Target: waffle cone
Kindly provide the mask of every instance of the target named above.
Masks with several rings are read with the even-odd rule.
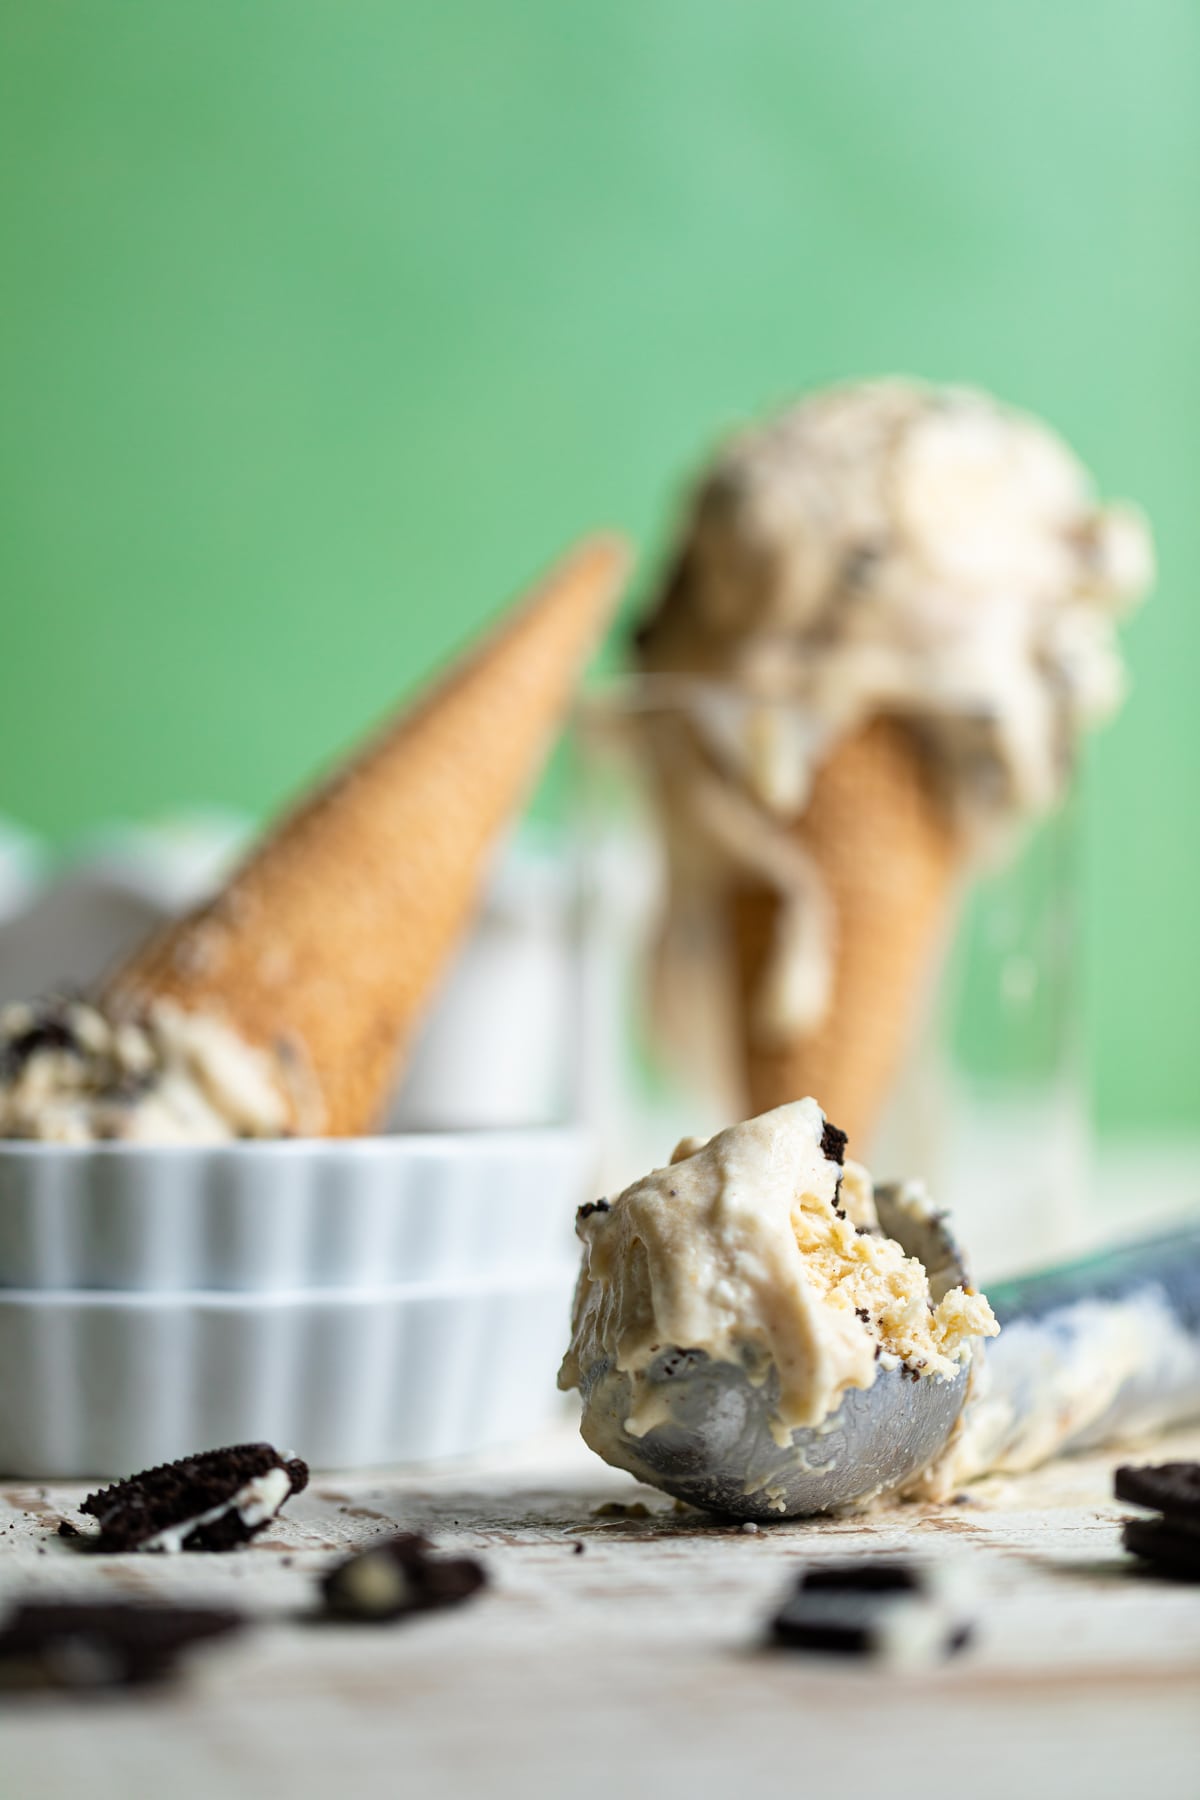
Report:
[[[881,717],[841,744],[818,770],[807,808],[794,827],[795,836],[818,869],[832,904],[834,932],[831,1002],[819,1027],[788,1040],[770,1038],[757,1022],[762,985],[779,934],[779,893],[763,885],[739,888],[730,899],[748,1110],[754,1114],[811,1094],[858,1148],[865,1146],[904,1058],[964,863],[963,840],[937,790],[925,755],[909,726]]]
[[[291,1075],[295,1128],[333,1135],[358,1134],[375,1124],[435,986],[473,910],[495,839],[526,793],[570,701],[582,664],[610,615],[625,567],[624,547],[610,539],[587,541],[403,714],[390,723],[279,823],[212,902],[157,935],[108,979],[102,999],[119,1013],[167,999],[186,1011],[218,1015],[254,1047],[274,1055]]]

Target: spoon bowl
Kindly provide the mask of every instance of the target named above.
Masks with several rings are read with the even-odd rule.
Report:
[[[690,1504],[732,1518],[756,1521],[819,1514],[863,1503],[898,1486],[930,1464],[945,1445],[964,1405],[970,1373],[965,1367],[952,1379],[921,1377],[901,1366],[878,1367],[871,1387],[846,1390],[837,1408],[817,1426],[794,1430],[784,1445],[772,1434],[781,1386],[776,1366],[714,1360],[701,1348],[671,1347],[660,1353],[644,1374],[655,1394],[657,1422],[639,1437],[626,1430],[633,1399],[631,1377],[604,1358],[583,1375],[584,1436],[607,1457],[643,1480]],[[933,1303],[966,1279],[962,1256],[942,1216],[914,1203],[910,1190],[879,1188],[875,1195],[881,1229],[926,1266]]]

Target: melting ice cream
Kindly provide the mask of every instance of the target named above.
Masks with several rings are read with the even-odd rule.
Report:
[[[560,1386],[588,1388],[597,1367],[612,1368],[629,1376],[631,1400],[620,1430],[637,1439],[661,1420],[661,1389],[646,1373],[665,1350],[702,1351],[715,1362],[734,1363],[761,1384],[776,1370],[779,1394],[772,1429],[782,1445],[795,1429],[816,1426],[834,1412],[848,1388],[870,1388],[881,1368],[903,1365],[916,1380],[952,1380],[971,1359],[976,1341],[999,1330],[985,1297],[961,1285],[935,1296],[928,1271],[879,1228],[871,1179],[862,1167],[841,1162],[845,1138],[828,1124],[817,1102],[807,1098],[732,1127],[703,1145],[687,1139],[670,1162],[615,1198],[581,1207],[577,1230],[585,1250],[574,1306],[571,1342],[560,1371]],[[601,1457],[626,1465],[605,1408],[584,1406],[583,1435]]]

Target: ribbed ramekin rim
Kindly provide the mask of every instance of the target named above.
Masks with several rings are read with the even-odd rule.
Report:
[[[0,1310],[44,1311],[55,1307],[105,1312],[123,1308],[133,1311],[227,1310],[240,1313],[262,1310],[453,1300],[539,1292],[571,1284],[578,1275],[578,1262],[567,1260],[539,1267],[535,1273],[518,1270],[495,1275],[483,1273],[421,1282],[283,1289],[142,1289],[56,1288],[34,1289],[0,1288]]]
[[[547,1152],[563,1147],[585,1148],[595,1137],[586,1126],[566,1124],[522,1127],[486,1127],[388,1134],[350,1138],[320,1138],[240,1139],[229,1142],[202,1144],[157,1144],[117,1140],[70,1144],[23,1139],[0,1139],[0,1161],[76,1161],[90,1159],[141,1161],[154,1157],[193,1161],[288,1160],[302,1155],[331,1160],[360,1160],[367,1155],[400,1154],[430,1158],[445,1155]]]

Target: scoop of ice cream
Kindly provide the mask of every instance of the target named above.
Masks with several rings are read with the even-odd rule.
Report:
[[[918,1380],[953,1379],[971,1358],[975,1341],[999,1330],[985,1297],[958,1285],[935,1300],[926,1268],[880,1230],[870,1175],[855,1163],[841,1164],[843,1135],[831,1129],[816,1101],[807,1098],[732,1127],[705,1144],[684,1141],[666,1168],[655,1171],[614,1199],[581,1207],[577,1227],[585,1252],[574,1305],[571,1342],[559,1374],[560,1387],[586,1387],[599,1365],[629,1376],[632,1402],[620,1428],[635,1439],[659,1423],[661,1394],[646,1372],[666,1350],[702,1351],[715,1362],[732,1363],[761,1385],[776,1371],[779,1391],[772,1433],[785,1444],[793,1430],[818,1425],[835,1411],[846,1389],[871,1387],[880,1368],[902,1365]],[[624,1466],[621,1445],[609,1441],[611,1417],[585,1407],[582,1434],[599,1455]]]
[[[831,389],[736,437],[719,452],[697,489],[672,576],[638,643],[641,666],[657,677],[692,679],[664,693],[689,707],[716,762],[726,764],[774,811],[799,809],[812,765],[836,739],[882,711],[913,720],[939,755],[949,796],[975,825],[1039,813],[1061,793],[1079,734],[1115,708],[1124,690],[1113,620],[1149,587],[1154,568],[1149,532],[1132,507],[1100,505],[1084,468],[1049,427],[980,393],[896,379]]]
[[[295,1107],[280,1069],[216,1017],[184,1012],[170,1003],[155,1003],[136,1017],[114,1017],[83,1000],[57,999],[38,1003],[9,1005],[0,1012],[0,1137],[75,1143],[120,1139],[158,1143],[208,1143],[247,1137],[279,1137],[293,1126]]]

